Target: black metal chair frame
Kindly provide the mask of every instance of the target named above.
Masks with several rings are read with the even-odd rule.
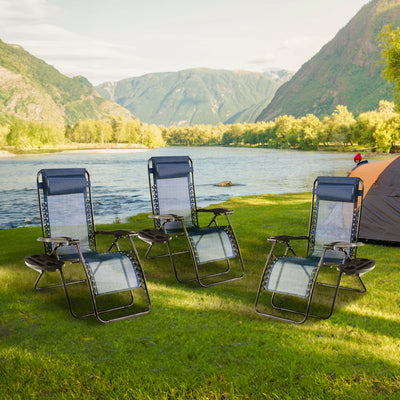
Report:
[[[100,317],[104,314],[111,313],[119,310],[128,309],[134,305],[134,298],[133,289],[128,290],[130,299],[128,303],[121,306],[99,310],[96,301],[96,296],[91,281],[89,271],[82,252],[79,240],[65,236],[51,237],[49,229],[45,222],[45,202],[42,197],[41,192],[43,185],[41,179],[42,169],[37,173],[37,189],[42,231],[42,236],[36,240],[43,242],[44,248],[44,254],[38,254],[25,257],[25,264],[40,273],[34,285],[34,290],[42,290],[63,287],[70,313],[73,317],[81,319],[93,316],[101,323],[107,323],[135,317],[149,313],[151,309],[151,302],[144,273],[140,260],[132,238],[139,236],[136,232],[130,230],[96,231],[94,227],[94,222],[91,188],[90,183],[87,192],[88,197],[86,207],[88,207],[90,245],[97,253],[96,235],[108,235],[115,236],[106,253],[110,253],[114,247],[117,252],[126,254],[136,266],[136,270],[139,276],[141,287],[145,293],[148,305],[144,311],[137,312],[117,317],[106,319]],[[70,285],[84,283],[86,282],[89,289],[91,302],[93,308],[93,312],[82,314],[77,314],[73,309],[71,299],[67,287]],[[63,271],[66,262],[82,264],[85,275],[85,279],[70,281],[66,281]],[[59,271],[61,280],[61,284],[43,286],[39,286],[40,281],[46,272],[54,272]],[[60,259],[56,251],[63,246],[75,246],[79,257],[71,259]],[[130,251],[120,251],[119,239],[125,238],[129,241],[130,247]],[[88,182],[90,182],[90,175],[86,169],[85,172]]]
[[[241,272],[239,276],[232,277],[214,282],[205,283],[204,280],[229,274],[231,270],[231,264],[228,258],[225,259],[227,264],[226,269],[221,272],[204,275],[200,274],[199,267],[196,258],[194,249],[184,222],[184,217],[174,214],[159,214],[157,208],[157,189],[152,178],[153,173],[153,169],[151,165],[152,157],[148,161],[148,174],[150,194],[153,214],[148,216],[154,220],[154,229],[150,229],[138,232],[139,237],[150,245],[145,255],[146,259],[154,259],[164,257],[169,257],[172,265],[175,277],[179,283],[185,283],[196,282],[202,287],[208,287],[238,280],[244,276],[245,271],[244,264],[237,239],[229,217],[234,211],[224,208],[215,208],[211,209],[197,208],[194,180],[193,167],[193,162],[189,156],[188,158],[190,165],[190,187],[191,201],[193,205],[192,212],[192,218],[195,225],[199,228],[198,217],[198,213],[213,213],[210,223],[205,227],[220,226],[216,218],[221,215],[225,216],[227,223],[226,229],[229,230],[229,234],[232,239],[240,264]],[[174,257],[175,256],[190,252],[195,274],[195,278],[183,280],[179,276]],[[171,250],[170,240],[172,236],[185,236],[188,247],[188,250],[175,252]],[[154,244],[166,244],[169,253],[153,256],[149,256]],[[166,224],[170,222],[177,222],[181,224],[181,231],[173,232],[167,232]],[[167,236],[157,239],[161,233]]]
[[[281,256],[285,257],[289,256],[289,251],[295,258],[297,256],[290,242],[300,240],[307,240],[307,254],[309,254],[310,248],[312,243],[315,239],[313,235],[313,224],[316,213],[316,201],[315,188],[318,178],[314,182],[310,217],[308,231],[308,236],[300,236],[278,235],[273,236],[268,239],[272,244],[261,278],[255,302],[255,310],[257,314],[278,320],[298,324],[302,324],[310,317],[321,319],[327,319],[332,315],[339,290],[345,290],[354,292],[363,293],[367,291],[366,286],[361,276],[375,267],[374,260],[362,258],[357,258],[357,248],[365,244],[361,242],[334,242],[325,244],[321,255],[304,311],[300,311],[280,306],[276,304],[276,297],[286,297],[290,295],[280,295],[274,292],[271,295],[271,303],[272,309],[289,313],[304,316],[299,320],[259,310],[260,297],[263,291],[264,284],[267,278],[268,271],[274,261]],[[314,293],[317,285],[327,287],[333,288],[334,290],[332,301],[328,314],[324,315],[312,314],[311,309]],[[360,180],[360,185],[357,197],[357,205],[354,217],[355,219],[353,227],[354,240],[357,241],[362,209],[363,191],[364,186],[362,180]],[[317,281],[322,267],[331,267],[336,266],[339,273],[335,285]],[[324,261],[327,250],[335,250],[340,251],[344,254],[344,259],[342,263],[328,263]],[[343,275],[353,275],[357,277],[362,288],[355,288],[340,285]],[[275,255],[274,252],[278,243],[285,245],[285,250],[283,255]]]

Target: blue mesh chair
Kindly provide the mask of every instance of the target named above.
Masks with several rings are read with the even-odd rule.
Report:
[[[366,292],[366,287],[360,276],[374,268],[375,264],[373,260],[356,258],[357,246],[363,245],[357,241],[362,204],[363,183],[359,178],[337,177],[318,177],[315,181],[313,189],[313,196],[308,236],[290,236],[282,235],[274,236],[268,239],[273,243],[262,275],[255,303],[256,312],[261,315],[285,321],[301,324],[310,316],[318,318],[329,318],[332,314],[339,288],[361,292]],[[330,308],[328,313],[321,313],[311,314],[310,310],[317,285],[328,287],[329,294],[323,295],[329,299]],[[325,283],[318,279],[321,269],[326,266],[331,267],[336,265],[338,272],[334,283]],[[297,257],[291,244],[291,240],[303,240],[307,240],[307,257]],[[343,275],[356,275],[361,285],[360,288],[339,286]],[[283,243],[285,250],[283,256],[278,256],[274,254],[277,243]],[[266,308],[266,302],[269,297],[270,306]]]
[[[144,274],[132,238],[138,235],[134,232],[126,230],[106,231],[95,231],[92,204],[90,178],[88,172],[82,168],[67,168],[65,169],[42,169],[37,176],[37,185],[43,237],[37,240],[44,242],[45,254],[34,255],[25,257],[25,264],[40,273],[34,287],[40,289],[60,286],[64,288],[70,312],[76,318],[95,316],[99,322],[104,323],[140,315],[150,311],[151,305]],[[72,308],[71,297],[67,290],[69,285],[85,282],[88,286],[93,310],[88,313],[77,314]],[[67,262],[80,263],[84,271],[84,279],[66,282],[63,272],[63,268]],[[107,234],[115,237],[107,253],[99,253],[96,249],[96,238],[97,234]],[[59,271],[62,284],[43,287],[37,285],[45,273]],[[124,238],[128,241],[131,251],[120,251],[119,240]],[[139,289],[141,301],[134,301],[133,291]],[[108,306],[98,307],[98,296],[103,296],[102,302]],[[115,305],[109,308],[109,302]],[[114,293],[121,293],[117,297]]]
[[[164,241],[168,247],[168,253],[162,256],[170,256],[176,279],[180,282],[185,282],[197,281],[199,285],[206,287],[242,278],[244,274],[244,266],[238,243],[229,216],[233,212],[225,208],[205,209],[198,209],[196,203],[192,160],[187,156],[167,157],[152,157],[148,162],[149,183],[151,195],[153,215],[155,225],[155,229],[146,230],[139,233],[139,237],[148,242],[150,246],[146,254],[146,258],[154,258],[149,256],[150,251],[155,243],[158,243],[155,237],[159,231],[174,237],[181,236],[186,239],[188,251],[172,251],[169,241]],[[189,251],[194,268],[195,278],[185,279],[179,278],[174,256]],[[198,212],[213,214],[207,226],[199,227]],[[222,264],[216,263],[214,272],[204,272],[204,265],[222,260]],[[217,221],[218,216],[224,216],[224,225],[219,225]],[[235,270],[231,266],[231,262],[237,259]]]

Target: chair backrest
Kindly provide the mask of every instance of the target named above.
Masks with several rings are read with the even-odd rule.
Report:
[[[192,160],[187,156],[165,156],[161,157],[153,157],[149,159],[148,164],[149,182],[153,213],[158,215],[165,214],[175,214],[184,217],[185,227],[189,228],[198,226],[197,217],[197,209],[195,196]],[[181,229],[181,224],[176,222],[169,222],[164,226],[168,230]],[[160,221],[156,220],[157,227],[160,227]]]
[[[323,245],[338,241],[347,242],[353,242],[357,240],[362,206],[362,200],[363,186],[362,182],[359,178],[341,177],[318,177],[314,183],[312,208],[309,233],[310,237],[309,248],[309,256],[320,258],[323,250]],[[325,260],[335,262],[342,261],[344,257],[343,252],[328,250],[326,254]],[[352,256],[355,250],[349,249],[349,255]]]
[[[49,237],[66,236],[75,239],[79,239],[81,249],[83,253],[94,251],[96,247],[94,233],[94,226],[89,173],[83,168],[65,168],[63,169],[44,169],[40,171],[37,176],[37,184],[41,218],[43,237]],[[61,258],[75,258],[77,254],[75,246],[63,246],[57,252]],[[52,245],[45,250],[52,251]]]

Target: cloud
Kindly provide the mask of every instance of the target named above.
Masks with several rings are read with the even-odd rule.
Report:
[[[189,6],[184,0],[156,1],[123,0],[115,2],[89,0],[0,0],[0,40],[20,45],[33,55],[52,65],[60,71],[69,75],[83,75],[93,83],[108,80],[116,80],[152,72],[171,71],[199,66],[206,66],[212,68],[262,70],[266,68],[282,68],[296,71],[304,62],[315,54],[329,38],[314,36],[315,31],[331,35],[337,28],[328,12],[322,13],[328,5],[318,0],[312,0],[314,13],[310,15],[308,8],[297,4],[294,0],[284,0],[278,4],[273,0],[252,0],[246,3],[239,0],[205,0]],[[341,7],[340,14],[345,22],[347,15]],[[309,4],[311,10],[311,0],[303,1]],[[351,0],[362,3],[367,0]]]
[[[282,68],[293,71],[297,70],[303,63],[315,55],[328,40],[328,37],[318,36],[297,36],[293,36],[280,41],[266,43],[263,45],[269,49],[247,62],[249,66],[258,66],[264,68]]]
[[[261,65],[268,64],[272,62],[276,59],[276,55],[272,53],[269,53],[264,56],[255,58],[249,61],[249,64]]]
[[[326,37],[318,36],[297,36],[284,40],[279,46],[278,50],[283,51],[296,49],[300,48],[304,49],[309,48],[321,47],[322,44],[326,43],[328,39]]]
[[[70,76],[82,75],[88,78],[92,83],[96,84],[115,76],[115,80],[125,78],[128,71],[130,77],[135,71],[135,65],[145,64],[141,58],[137,56],[133,45],[127,46],[78,34],[58,26],[45,22],[48,16],[53,12],[57,11],[45,0],[20,0],[16,1],[0,0],[0,25],[2,29],[2,35],[1,39],[8,43],[12,43],[20,45],[33,55],[52,65],[61,72]],[[118,67],[124,65],[123,69]]]
[[[43,18],[46,14],[46,9],[48,8],[48,4],[46,0],[20,0],[16,1],[4,0],[0,0],[0,20],[5,21],[5,20],[24,21],[30,21],[36,19]]]
[[[106,41],[83,36],[58,26],[46,22],[55,12],[60,13],[59,9],[52,5],[46,0],[0,0],[0,13],[1,39],[8,43],[18,44],[25,48],[28,52],[54,66],[62,72],[71,75],[83,75],[87,72],[90,79],[90,71],[93,65],[98,65],[102,62],[121,60],[130,63],[137,61],[134,57],[127,56],[127,54],[133,54],[132,47],[121,46]]]

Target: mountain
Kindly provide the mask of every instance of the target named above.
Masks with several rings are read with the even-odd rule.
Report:
[[[22,119],[45,121],[73,124],[80,119],[101,119],[109,115],[119,115],[127,117],[131,116],[128,110],[109,100],[101,97],[90,83],[83,77],[70,78],[60,73],[56,69],[30,54],[18,45],[7,44],[0,40],[0,120],[6,119],[14,115]]]
[[[125,79],[117,82],[107,82],[95,87],[98,92],[104,97],[114,101],[126,108],[142,121],[166,126],[174,125],[217,124],[221,122],[253,122],[262,109],[267,105],[280,85],[292,75],[287,71],[269,71],[262,73],[243,71],[233,71],[199,68],[172,72],[147,74],[142,76]]]
[[[257,118],[258,121],[266,121],[285,114],[300,117],[310,113],[314,114],[320,117],[331,114],[338,105],[346,105],[349,111],[356,115],[362,112],[378,109],[379,100],[392,100],[391,85],[381,77],[382,63],[381,51],[376,39],[383,27],[388,24],[400,25],[400,0],[372,0],[364,6],[336,36],[329,42],[312,58],[299,69],[292,79],[279,88],[273,99]]]

